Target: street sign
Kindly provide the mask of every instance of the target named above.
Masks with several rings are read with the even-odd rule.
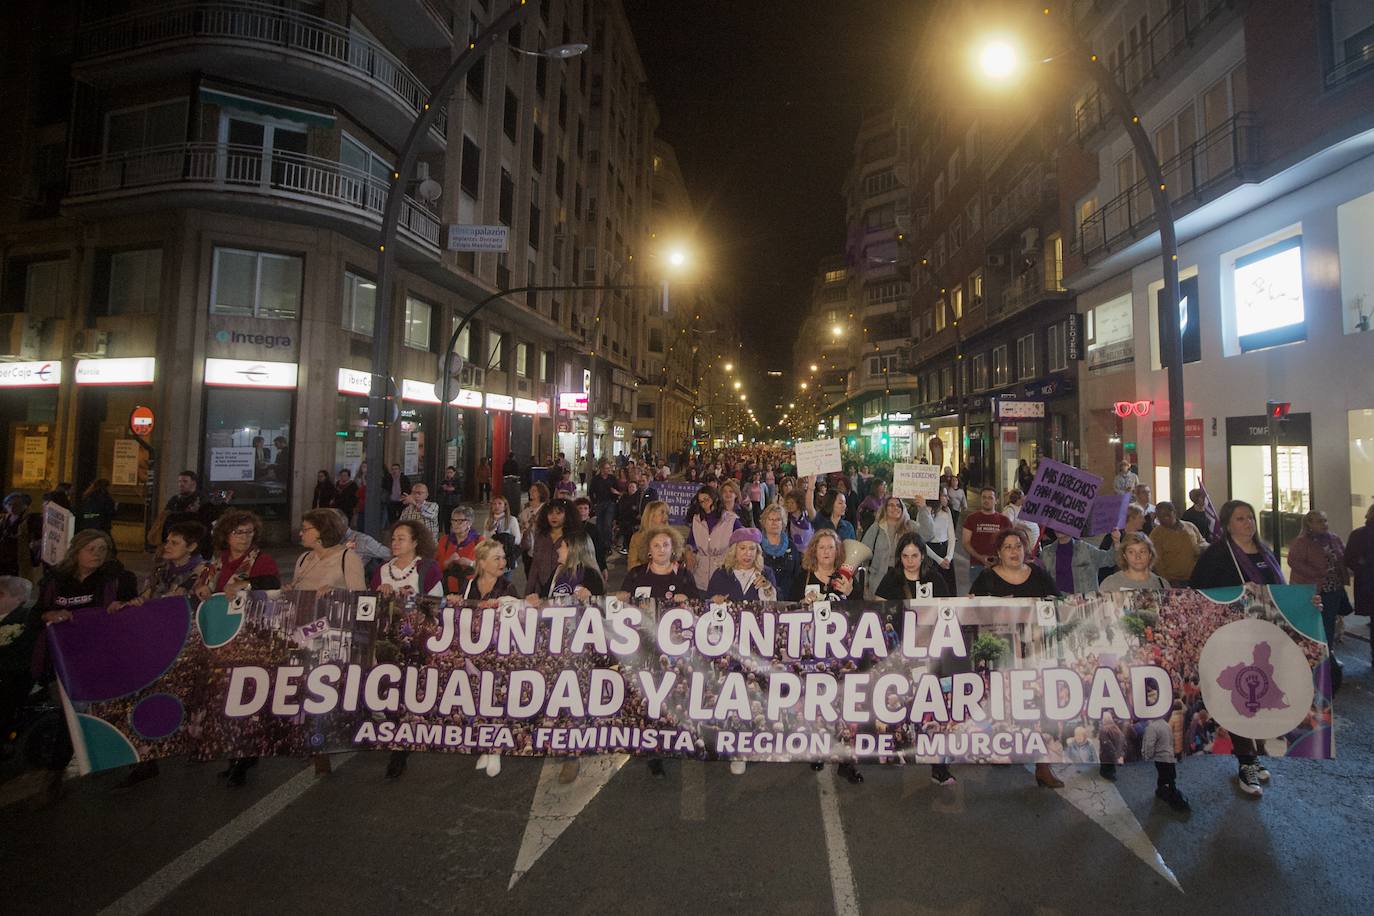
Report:
[[[152,434],[154,426],[154,414],[151,408],[141,405],[133,408],[129,416],[128,425],[130,431],[136,436],[145,438]]]

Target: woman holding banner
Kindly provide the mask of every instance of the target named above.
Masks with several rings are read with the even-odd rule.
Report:
[[[970,596],[1033,598],[1057,598],[1060,593],[1053,578],[1041,568],[1026,563],[1025,559],[1029,546],[1024,533],[1016,529],[1004,529],[996,535],[991,556],[993,563],[981,572],[970,588]],[[1054,773],[1048,762],[1036,762],[1035,781],[1042,788],[1061,789],[1064,784]]]
[[[761,527],[760,547],[764,564],[772,571],[780,600],[793,600],[796,595],[796,588],[800,570],[800,550],[792,542],[787,529],[787,511],[779,504],[775,503],[763,508],[760,519]]]
[[[1241,500],[1232,500],[1223,504],[1220,510],[1221,536],[1200,557],[1194,569],[1191,584],[1194,589],[1206,589],[1242,586],[1247,583],[1273,585],[1285,583],[1279,561],[1265,543],[1258,538],[1255,511],[1249,503]],[[1259,761],[1259,755],[1265,754],[1265,742],[1233,734],[1233,750],[1238,766],[1238,782],[1241,790],[1252,797],[1263,797],[1262,783],[1270,781],[1270,773]],[[1314,602],[1319,605],[1320,597],[1314,595]]]
[[[690,532],[688,540],[687,566],[693,573],[698,589],[704,593],[708,590],[711,577],[720,566],[730,545],[730,536],[741,524],[737,516],[732,512],[725,509],[716,488],[706,484],[698,492],[688,518]]]
[[[801,584],[803,602],[808,604],[818,601],[845,601],[850,598],[854,588],[853,580],[840,571],[843,555],[843,544],[834,529],[823,528],[816,531],[809,544],[802,559],[802,565],[805,575]],[[863,783],[864,778],[854,763],[846,762],[839,765],[839,773],[853,784]],[[812,770],[823,770],[823,762],[812,762]]]
[[[573,530],[581,531],[584,525],[580,515],[569,501],[563,498],[555,498],[543,503],[529,530],[532,534],[531,562],[526,570],[526,589],[528,593],[541,594],[546,590],[558,566],[557,543]]]
[[[683,548],[681,536],[673,529],[664,525],[647,527],[635,536],[643,535],[647,553],[646,562],[630,568],[623,581],[619,598],[628,601],[648,598],[656,601],[679,602],[700,597],[692,576],[676,561]]]
[[[254,513],[243,510],[230,510],[221,515],[214,526],[212,537],[215,553],[210,563],[204,568],[195,593],[201,600],[221,592],[231,599],[242,589],[263,590],[281,588],[280,574],[274,559],[262,550],[259,543],[262,527],[261,521]]]
[[[762,535],[754,528],[740,528],[731,533],[730,544],[721,566],[712,576],[707,591],[714,601],[777,601],[779,595],[777,584],[771,569],[764,564],[762,552],[759,548]]]

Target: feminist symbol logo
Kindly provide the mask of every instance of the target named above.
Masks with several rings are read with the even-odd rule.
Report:
[[[1242,663],[1225,668],[1216,678],[1217,685],[1231,692],[1231,701],[1237,712],[1248,718],[1253,718],[1262,709],[1287,709],[1289,705],[1283,692],[1274,679],[1274,668],[1270,661],[1272,649],[1268,642],[1258,642],[1253,649],[1253,662],[1249,664]]]

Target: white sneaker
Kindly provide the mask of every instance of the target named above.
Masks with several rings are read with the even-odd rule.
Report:
[[[1261,782],[1269,782],[1271,778],[1271,774],[1263,764],[1255,764],[1258,778]]]
[[[500,773],[501,767],[501,755],[496,754],[487,755],[486,768],[486,772],[489,777],[495,777]]]
[[[1260,784],[1258,773],[1258,766],[1253,764],[1240,765],[1238,776],[1238,783],[1241,790],[1247,794],[1256,797],[1262,797],[1263,789]]]
[[[730,771],[732,775],[739,776],[745,774],[747,763],[743,760],[732,760],[730,763]]]
[[[489,754],[481,754],[476,758],[475,769],[480,770],[487,768],[490,756]]]

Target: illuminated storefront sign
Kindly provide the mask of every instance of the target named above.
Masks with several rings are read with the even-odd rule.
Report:
[[[77,385],[129,385],[150,384],[154,381],[156,360],[152,357],[133,357],[128,358],[94,359],[81,359],[76,362],[74,379]]]
[[[296,388],[298,371],[296,363],[288,363],[214,358],[207,358],[205,362],[204,384],[211,386],[255,388],[289,390]]]

